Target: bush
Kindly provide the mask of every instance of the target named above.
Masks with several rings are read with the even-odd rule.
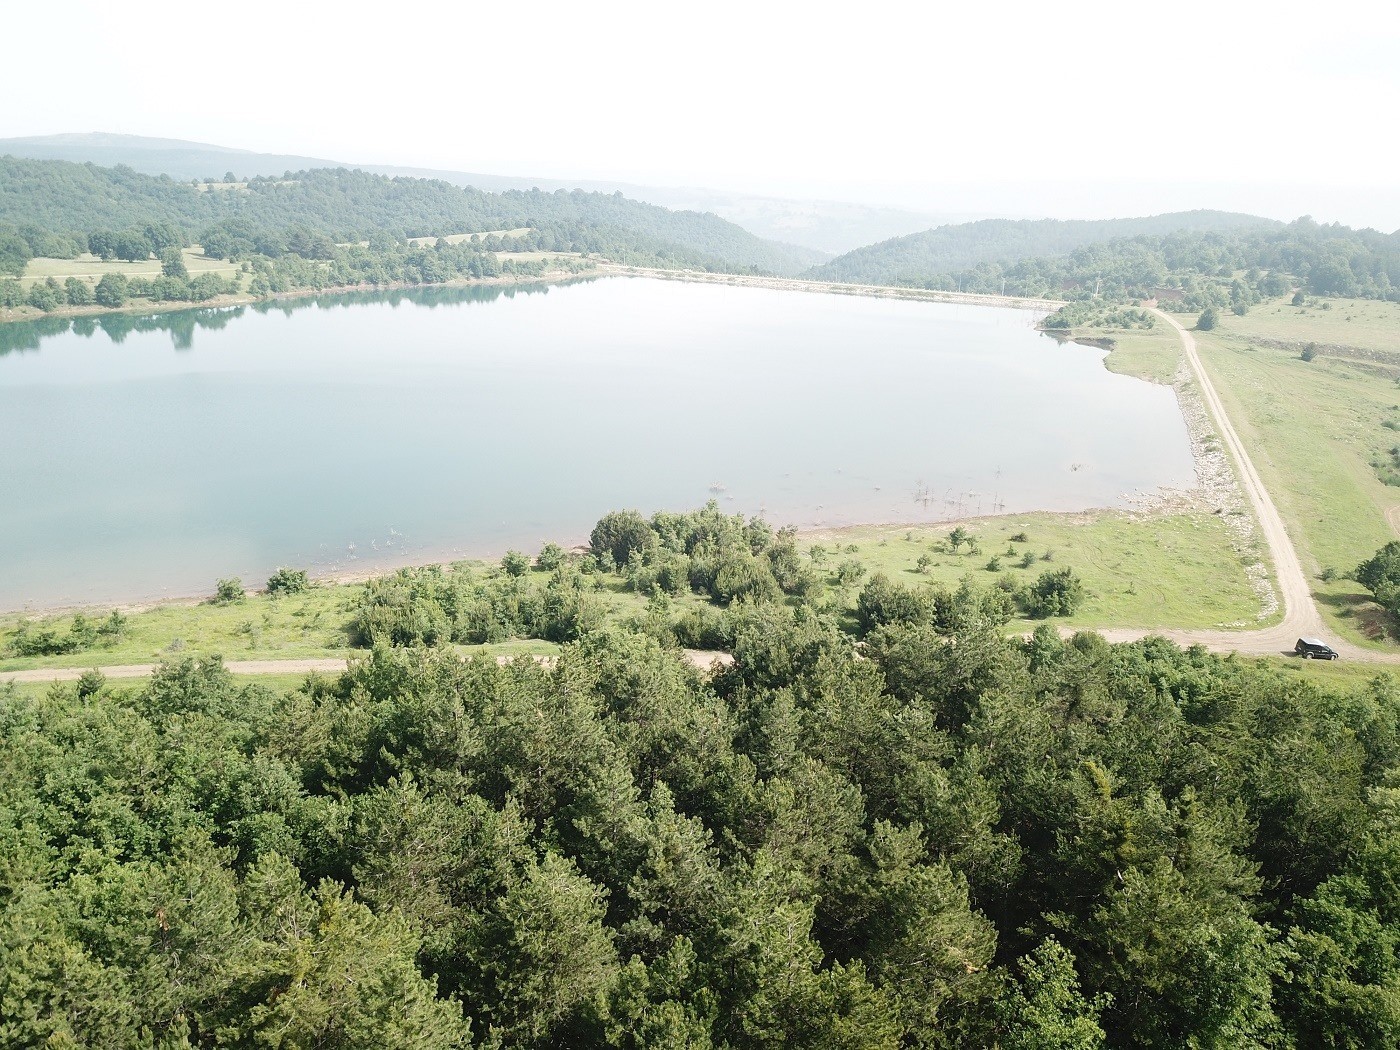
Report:
[[[93,300],[92,290],[85,281],[77,277],[68,277],[64,285],[65,294],[68,304],[74,306],[86,306],[91,304]]]
[[[283,567],[277,569],[267,582],[267,593],[275,596],[299,594],[309,589],[310,584],[307,572],[303,570],[292,569]]]
[[[1303,349],[1300,354],[1301,361],[1310,362],[1314,360],[1317,354],[1317,344],[1314,342],[1309,342]]]
[[[647,552],[657,544],[656,536],[648,522],[635,510],[610,512],[597,522],[590,536],[590,547],[593,553],[601,559],[604,554],[609,554],[615,566],[626,566],[633,551]]]
[[[501,564],[504,571],[512,577],[522,577],[530,570],[531,559],[520,551],[510,550],[502,557]]]
[[[118,308],[124,305],[129,295],[129,282],[126,276],[121,274],[107,274],[100,279],[94,291],[94,298],[98,305],[110,308]]]
[[[1026,615],[1035,618],[1072,615],[1081,606],[1084,596],[1082,583],[1070,568],[1043,572],[1035,583],[1024,589],[1020,596],[1020,603]]]
[[[218,579],[216,586],[216,591],[211,604],[223,606],[240,603],[245,600],[245,593],[241,579],[237,578]],[[269,581],[269,589],[271,589],[271,581]]]
[[[866,584],[858,598],[855,613],[864,634],[877,627],[892,623],[920,623],[930,619],[932,610],[926,594],[891,581],[883,573],[876,573]]]
[[[1213,306],[1209,306],[1199,315],[1196,328],[1201,331],[1210,331],[1216,328],[1219,322],[1219,314],[1217,309]]]
[[[848,559],[837,566],[835,574],[838,584],[843,586],[857,583],[865,574],[865,567],[858,561],[854,559]]]
[[[536,565],[542,570],[551,572],[563,565],[567,557],[566,553],[559,545],[552,543],[546,543],[541,549],[536,559]]]

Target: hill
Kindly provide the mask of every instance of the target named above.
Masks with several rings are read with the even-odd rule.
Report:
[[[321,168],[354,168],[378,174],[429,179],[494,192],[537,189],[550,192],[560,189],[608,193],[621,192],[625,197],[675,210],[712,212],[763,238],[799,245],[830,255],[944,222],[956,221],[957,217],[845,202],[761,196],[694,187],[667,187],[606,180],[558,179],[403,166],[351,163],[342,160],[257,152],[183,140],[104,133],[82,133],[0,139],[0,155],[130,167],[139,172],[181,180],[219,178],[232,173],[239,180]]]
[[[713,214],[674,211],[611,194],[579,191],[546,193],[536,190],[493,193],[436,180],[387,176],[343,169],[315,169],[212,186],[139,173],[131,168],[0,157],[0,225],[31,229],[81,245],[91,232],[169,223],[196,237],[210,226],[233,223],[249,230],[286,231],[301,227],[341,242],[364,240],[377,231],[399,236],[434,236],[526,227],[547,229],[570,241],[586,240],[592,250],[640,261],[705,269],[793,274],[815,263],[821,256],[810,250],[768,242]]]
[[[806,275],[817,279],[876,284],[922,285],[930,276],[953,273],[987,262],[1009,263],[1024,259],[1062,256],[1084,246],[1134,236],[1235,230],[1250,227],[1280,227],[1280,222],[1246,214],[1200,210],[1145,217],[1105,220],[1019,220],[991,219],[939,227],[856,249],[813,269]]]

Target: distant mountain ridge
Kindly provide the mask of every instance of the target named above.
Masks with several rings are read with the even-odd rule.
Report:
[[[1257,227],[1277,228],[1284,225],[1276,220],[1240,213],[1200,210],[1131,218],[1103,220],[1019,220],[991,219],[939,227],[858,248],[810,270],[804,276],[825,280],[878,284],[923,284],[931,277],[959,272],[984,263],[1013,263],[1024,259],[1062,257],[1082,247],[1121,238],[1148,235],[1220,232]]]
[[[844,202],[787,199],[695,188],[663,187],[599,180],[522,177],[418,167],[365,164],[305,156],[262,153],[191,141],[109,133],[75,133],[0,139],[0,155],[98,164],[107,168],[123,164],[139,172],[182,180],[218,178],[231,171],[238,178],[278,176],[288,171],[347,167],[385,175],[434,179],[487,191],[580,189],[606,193],[621,192],[628,198],[676,210],[709,211],[741,226],[760,237],[813,249],[829,255],[936,224],[979,217],[974,215],[935,214]]]

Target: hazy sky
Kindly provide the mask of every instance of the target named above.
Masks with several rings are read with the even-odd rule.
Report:
[[[25,86],[0,107],[0,137],[97,130],[191,139],[262,151],[507,174],[610,179],[897,203],[932,209],[1082,215],[1213,205],[1400,228],[1400,2],[1248,3],[1231,0],[1161,4],[1016,2],[919,3],[585,2],[359,4],[245,0],[232,4],[69,2],[16,5],[5,14],[7,80]]]

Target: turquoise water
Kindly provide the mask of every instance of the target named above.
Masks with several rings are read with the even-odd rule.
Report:
[[[1117,506],[1131,492],[1193,483],[1187,433],[1171,390],[1107,372],[1099,350],[1047,339],[1025,311],[636,279],[606,279],[561,286],[361,294],[251,308],[0,327],[0,609],[202,593],[225,575],[259,582],[282,563],[327,573],[584,541],[595,519],[611,508],[688,509],[715,498],[725,508],[802,526],[940,520],[967,514]]]

